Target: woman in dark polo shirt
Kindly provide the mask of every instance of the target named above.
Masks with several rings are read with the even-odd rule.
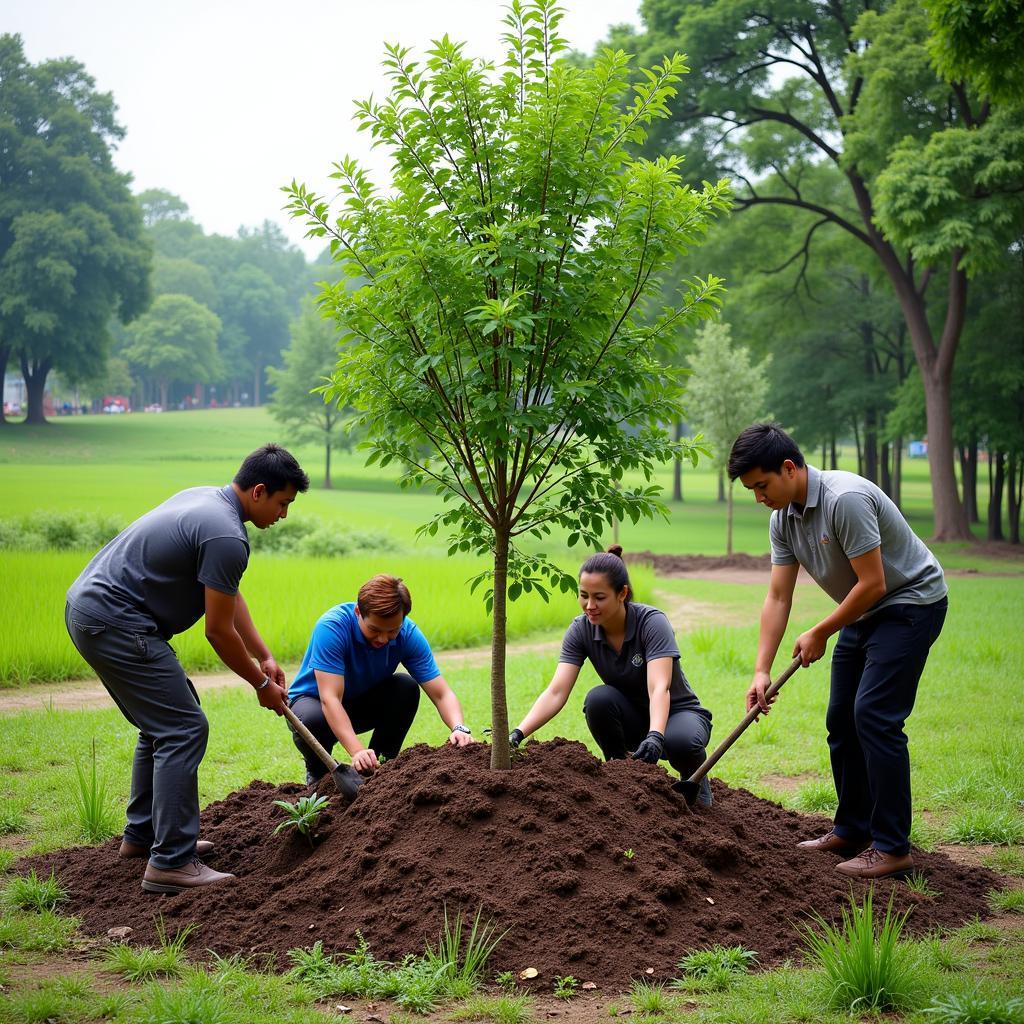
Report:
[[[711,713],[702,707],[680,667],[680,653],[666,614],[651,606],[635,603],[620,545],[586,559],[579,573],[579,602],[583,612],[567,629],[554,677],[509,739],[514,748],[563,709],[585,661],[589,659],[603,682],[589,691],[583,704],[587,723],[606,760],[632,757],[654,764],[663,758],[686,779],[704,761],[711,728]],[[711,806],[711,790],[706,778],[702,783],[699,804]]]

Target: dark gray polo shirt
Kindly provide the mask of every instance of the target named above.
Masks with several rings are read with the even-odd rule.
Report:
[[[626,627],[622,647],[618,652],[607,642],[603,629],[597,625],[592,625],[583,613],[574,620],[564,636],[559,661],[581,667],[589,658],[602,682],[619,690],[637,704],[646,705],[649,701],[647,681],[647,662],[666,657],[673,659],[670,693],[672,711],[687,708],[703,711],[710,720],[710,713],[701,707],[680,666],[680,654],[671,625],[663,612],[651,606],[629,602],[626,606]]]
[[[770,537],[773,564],[784,565],[798,562],[837,603],[841,603],[858,580],[850,560],[880,547],[887,593],[864,614],[868,615],[894,603],[932,604],[948,594],[943,572],[935,556],[912,530],[894,503],[874,484],[856,474],[842,471],[822,471],[807,465],[807,498],[802,509],[794,503],[771,512]]]
[[[67,600],[74,608],[115,627],[157,633],[167,639],[190,628],[205,612],[205,586],[230,595],[236,594],[248,561],[249,547],[241,503],[230,485],[223,488],[197,487],[180,492],[130,525],[96,554],[67,592]]]

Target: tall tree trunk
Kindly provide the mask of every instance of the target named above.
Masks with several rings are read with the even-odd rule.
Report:
[[[730,557],[733,553],[733,515],[734,481],[730,481],[727,490],[727,513],[726,517],[727,525],[727,534],[726,555]]]
[[[1004,486],[1006,457],[1003,451],[989,452],[989,494],[987,540],[992,541],[1000,541],[1004,539],[1002,528],[1002,499]]]
[[[0,426],[5,426],[7,422],[3,407],[3,397],[6,372],[6,368],[10,355],[11,349],[9,345],[4,344],[0,344]]]
[[[506,676],[507,576],[510,538],[508,526],[495,530],[492,632],[491,691],[491,769],[508,770],[512,767],[508,741],[509,728],[506,695]]]
[[[863,466],[864,462],[859,430],[859,426],[856,418],[854,417],[852,422],[857,458],[858,475],[863,475]]]
[[[26,388],[27,410],[25,424],[45,424],[44,400],[46,380],[52,366],[52,360],[48,358],[38,362],[32,362],[22,355],[21,360],[22,373]]]
[[[874,349],[874,331],[870,322],[862,321],[860,327],[865,378],[868,382],[870,399],[864,412],[864,439],[863,443],[864,459],[862,474],[865,478],[877,484],[879,479],[878,430],[878,414],[873,395],[873,384],[876,373]],[[865,278],[862,284],[862,289],[865,293],[869,288]]]
[[[160,380],[158,384],[160,392],[160,403],[161,407],[165,412],[168,411],[168,393],[169,385],[166,380]]]
[[[838,469],[837,458],[837,446],[835,433],[833,431],[830,441],[830,468],[834,471]]]
[[[726,499],[725,494],[724,476],[725,477],[724,469],[718,469],[718,481],[717,502],[724,503]]]
[[[898,436],[893,443],[893,491],[891,498],[899,509],[902,505],[901,490],[902,492],[902,474],[903,440],[902,436]]]
[[[880,446],[880,452],[881,488],[888,497],[892,498],[892,477],[890,461],[890,445],[888,441],[884,441]]]
[[[332,489],[331,472],[331,458],[332,448],[330,439],[328,438],[325,444],[325,468],[324,489]]]
[[[673,470],[673,501],[679,502],[683,502],[682,479],[682,459],[678,457],[674,459]],[[685,427],[683,419],[677,419],[675,427],[675,439],[677,443],[682,439]]]
[[[977,436],[973,435],[967,445],[958,446],[960,461],[964,511],[969,523],[980,523],[977,498],[977,471],[979,443]]]
[[[1008,541],[1012,544],[1020,544],[1020,481],[1024,473],[1024,467],[1020,454],[1013,453],[1009,456],[1007,470]]]
[[[263,370],[263,365],[261,360],[257,359],[255,363],[254,372],[254,380],[253,403],[254,407],[260,405],[261,395],[261,378]]]

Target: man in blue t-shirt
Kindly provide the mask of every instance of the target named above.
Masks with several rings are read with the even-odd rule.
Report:
[[[355,769],[367,775],[377,770],[379,757],[392,758],[398,754],[415,717],[422,687],[451,731],[448,742],[459,747],[472,742],[471,731],[464,723],[460,702],[439,671],[426,638],[408,615],[412,607],[410,593],[401,578],[381,574],[361,586],[356,601],[336,605],[318,619],[299,670],[288,691],[291,709],[329,752],[338,741],[348,753]],[[316,783],[326,772],[325,766],[296,734],[293,740],[305,759],[308,785]],[[372,731],[369,747],[363,745],[357,734]],[[407,672],[396,671],[401,664]]]

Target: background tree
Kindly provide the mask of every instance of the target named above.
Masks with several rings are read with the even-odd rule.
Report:
[[[28,64],[19,35],[1,35],[0,40],[0,373],[1,380],[10,356],[18,359],[27,390],[27,423],[44,423],[43,400],[47,376],[54,367],[77,376],[102,363],[110,344],[109,320],[114,316],[127,323],[145,308],[149,299],[150,248],[143,235],[141,214],[129,188],[129,177],[114,170],[110,149],[123,135],[110,94],[96,93],[94,82],[80,63],[67,59]]]
[[[729,324],[709,323],[702,326],[697,334],[694,353],[687,359],[692,373],[687,386],[687,404],[692,421],[697,425],[710,446],[713,460],[720,473],[724,470],[733,443],[744,428],[766,416],[765,402],[768,388],[767,369],[770,357],[756,365],[752,364],[748,349],[733,344]],[[734,480],[727,483],[726,554],[733,554],[733,500]]]
[[[176,381],[204,382],[216,376],[220,369],[216,347],[220,323],[214,314],[186,295],[162,295],[157,297],[152,306],[129,330],[130,342],[124,353],[131,362],[145,368],[159,388],[161,406],[167,410],[169,386]]]
[[[387,47],[388,100],[358,104],[360,125],[393,155],[393,189],[382,195],[351,159],[336,167],[344,208],[333,220],[327,202],[299,184],[288,188],[292,212],[307,219],[313,237],[325,237],[348,274],[366,277],[364,287],[329,286],[320,300],[344,328],[348,341],[327,394],[353,403],[368,431],[372,462],[400,461],[410,483],[433,482],[448,504],[425,530],[451,529],[451,549],[489,555],[492,567],[473,583],[490,580],[493,617],[491,684],[492,767],[509,768],[505,672],[506,600],[554,582],[574,591],[576,582],[543,557],[518,547],[523,538],[543,538],[556,526],[570,531],[568,543],[599,547],[602,530],[619,518],[653,514],[657,488],[615,486],[631,470],[647,475],[677,450],[661,423],[675,422],[680,395],[679,377],[653,357],[657,340],[715,308],[720,282],[713,278],[691,282],[653,323],[641,314],[644,297],[654,295],[675,257],[698,241],[712,216],[727,205],[724,183],[695,191],[679,183],[679,159],[631,159],[627,146],[641,144],[649,123],[663,116],[684,68],[681,56],[666,58],[629,92],[629,59],[623,51],[605,53],[587,69],[557,59],[567,46],[556,30],[562,12],[550,0],[512,1],[505,21],[508,55],[499,70],[469,58],[445,36],[419,64],[402,47]]]
[[[328,383],[338,361],[339,331],[336,325],[326,320],[312,302],[307,302],[299,319],[291,327],[291,345],[283,353],[282,368],[269,367],[266,372],[274,393],[268,405],[273,417],[284,425],[293,441],[323,444],[325,452],[324,489],[331,489],[331,452],[338,447],[351,448],[351,437],[344,429],[344,422],[349,413],[333,399],[327,399],[317,388]]]
[[[1019,233],[1022,207],[1020,143],[1011,116],[964,83],[949,85],[939,78],[928,59],[928,21],[917,0],[891,0],[878,5],[860,0],[769,0],[768,4],[746,0],[644,0],[642,11],[648,32],[632,42],[644,55],[682,49],[693,62],[700,85],[673,107],[673,117],[648,143],[648,151],[670,151],[681,143],[704,151],[700,174],[728,173],[745,185],[737,200],[740,209],[766,203],[814,215],[801,248],[811,253],[821,231],[841,229],[873,255],[899,302],[926,394],[930,469],[937,540],[970,537],[954,476],[950,397],[952,369],[961,332],[969,272],[983,272],[1003,246]],[[808,177],[820,163],[830,163],[844,176],[844,194],[826,202],[807,190]],[[937,278],[946,282],[941,297],[935,295]],[[760,178],[772,173],[771,187],[763,187]]]

